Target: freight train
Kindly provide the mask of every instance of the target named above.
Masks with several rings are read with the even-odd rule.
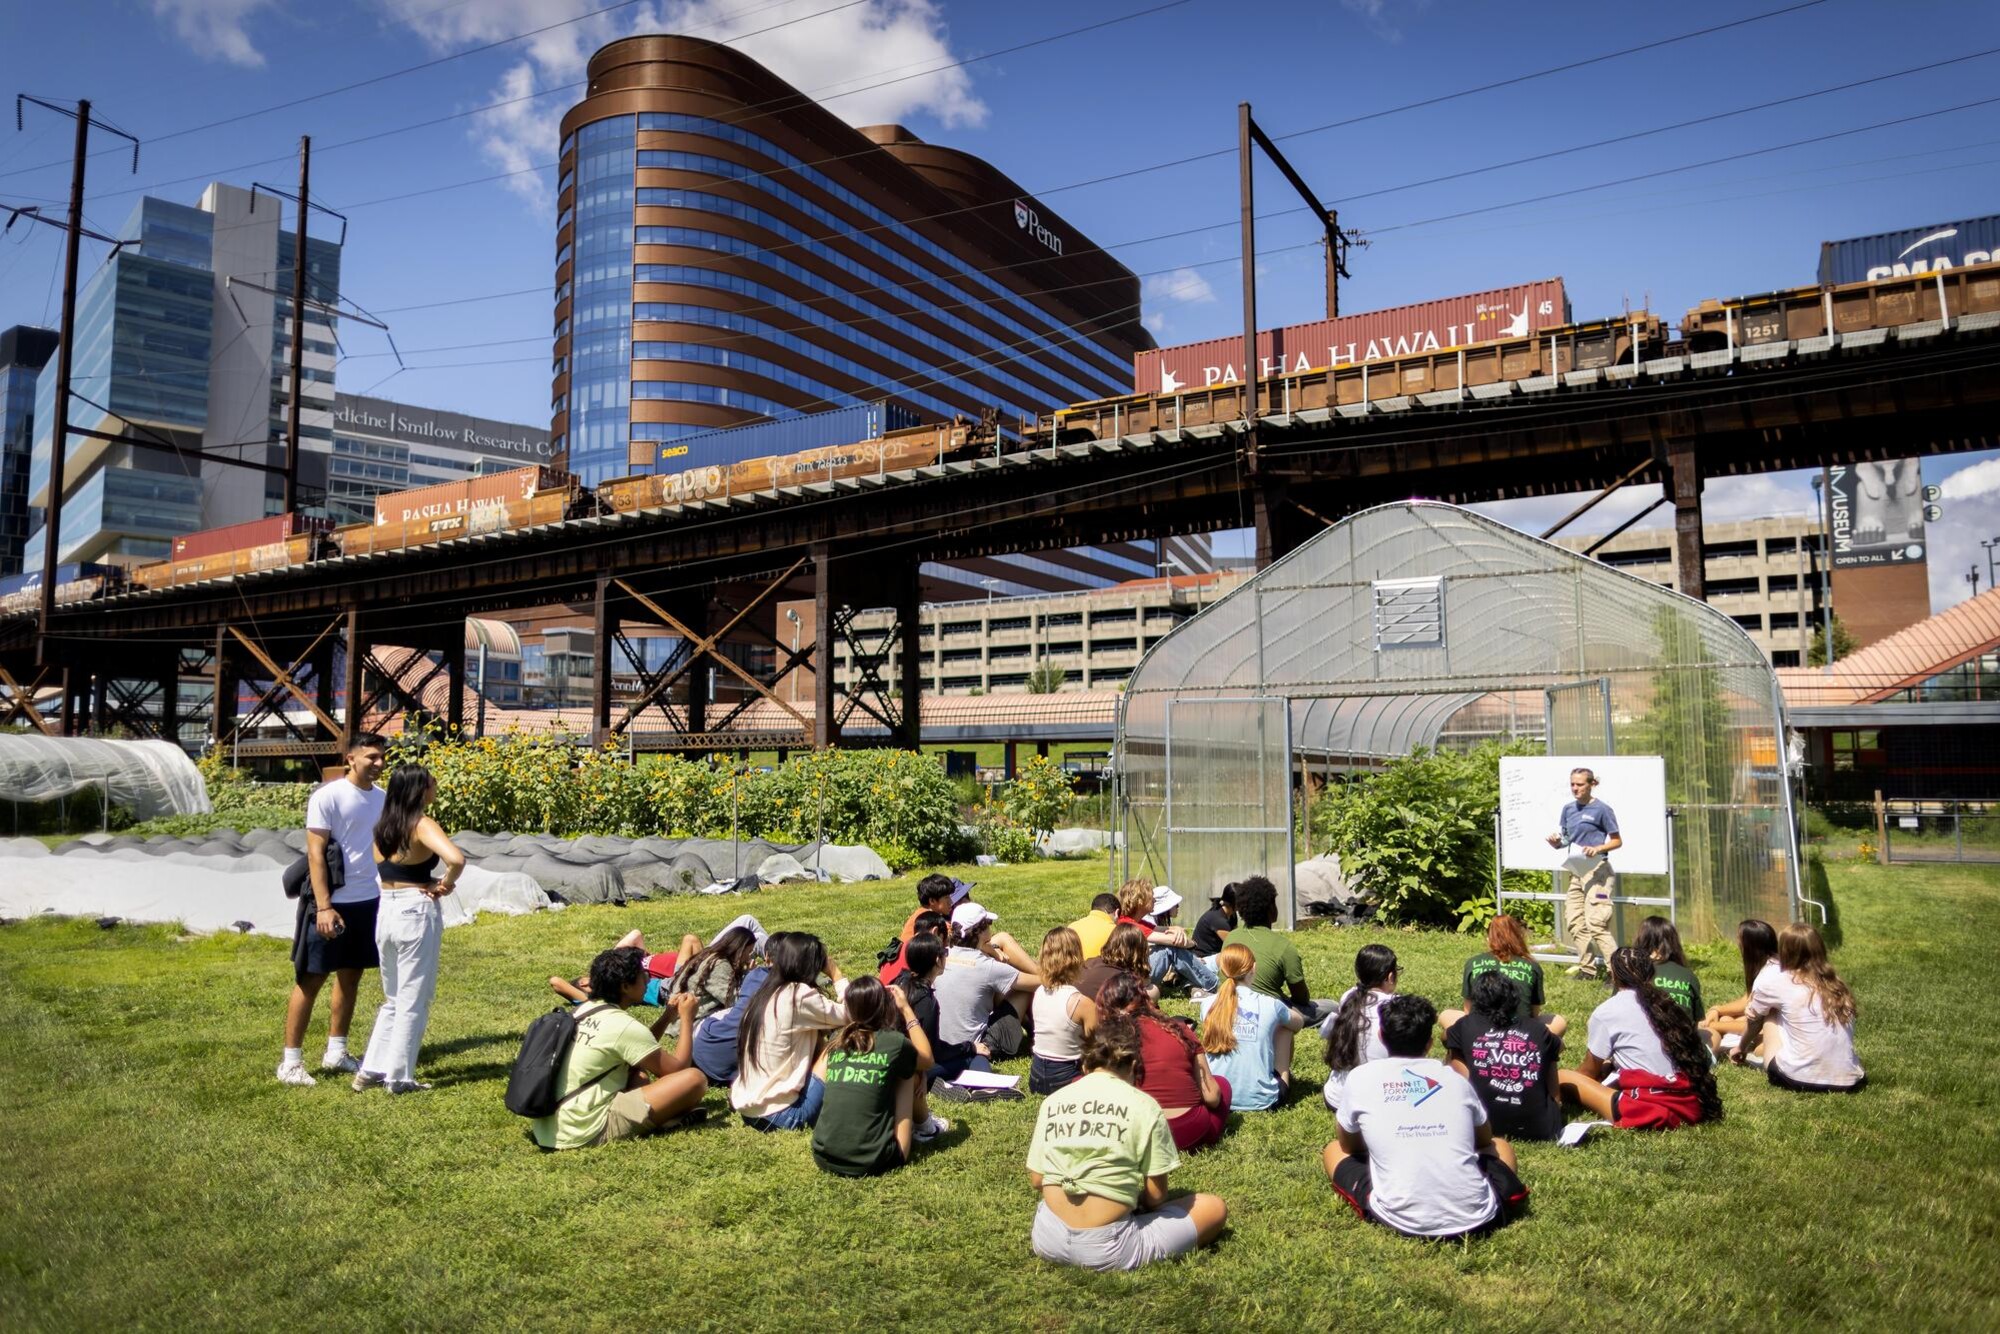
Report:
[[[583,517],[644,511],[801,485],[912,470],[1008,448],[990,412],[980,419],[886,431],[877,438],[731,462],[621,478],[588,487],[573,475],[547,467],[528,467],[377,497],[374,522],[340,527],[288,515],[185,536],[168,560],[138,566],[68,565],[59,568],[57,602],[66,605],[130,589],[161,589],[329,558],[414,548],[465,536],[531,528]],[[1797,288],[1700,305],[1688,311],[1675,342],[1666,323],[1648,312],[1540,328],[1502,338],[1355,364],[1281,370],[1258,381],[1258,415],[1360,407],[1419,398],[1432,404],[1504,393],[1509,382],[1542,380],[1552,388],[1574,373],[1609,370],[1675,355],[1860,334],[1938,320],[2000,312],[2000,262],[1846,284]],[[1043,447],[1221,424],[1245,417],[1246,387],[1227,378],[1219,383],[1075,404],[1024,424],[1017,448]],[[0,580],[0,615],[32,613],[39,606],[39,575]]]

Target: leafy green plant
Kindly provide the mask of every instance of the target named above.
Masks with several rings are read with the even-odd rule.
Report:
[[[1055,829],[1065,820],[1076,801],[1073,780],[1056,761],[1047,756],[1035,755],[1021,766],[1017,778],[1003,789],[1001,799],[1006,815],[1013,823],[1023,826],[1035,835],[1045,834]]]

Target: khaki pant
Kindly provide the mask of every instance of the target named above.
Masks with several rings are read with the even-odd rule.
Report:
[[[1570,876],[1565,898],[1565,923],[1570,943],[1577,951],[1580,962],[1588,966],[1594,955],[1606,963],[1619,945],[1612,931],[1614,874],[1607,859],[1601,859],[1588,877]]]

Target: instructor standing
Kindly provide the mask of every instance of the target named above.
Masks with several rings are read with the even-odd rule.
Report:
[[[1569,782],[1572,799],[1561,810],[1559,832],[1547,836],[1551,847],[1570,846],[1574,852],[1595,862],[1587,874],[1581,875],[1571,868],[1565,899],[1565,924],[1572,942],[1578,950],[1578,963],[1567,971],[1570,975],[1592,980],[1598,975],[1592,952],[1607,964],[1618,943],[1611,932],[1614,873],[1608,858],[1623,842],[1614,810],[1593,796],[1597,781],[1593,771],[1582,767],[1571,770]]]
[[[315,1001],[329,974],[335,978],[329,1023],[329,1041],[320,1068],[332,1073],[354,1073],[360,1065],[347,1051],[347,1038],[363,971],[378,967],[376,936],[379,889],[372,844],[386,795],[376,782],[385,764],[385,743],[379,735],[359,731],[346,744],[346,775],[314,790],[306,809],[307,857],[312,903],[302,904],[292,954],[296,975],[284,1026],[284,1049],[275,1075],[281,1083],[308,1088],[317,1082],[303,1064],[303,1043]],[[337,889],[328,883],[325,854],[330,843],[339,849],[344,881]]]

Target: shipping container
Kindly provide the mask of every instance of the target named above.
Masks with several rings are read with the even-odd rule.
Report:
[[[1543,281],[1350,316],[1260,331],[1257,342],[1261,377],[1284,377],[1311,370],[1369,363],[1522,336],[1570,323],[1570,308],[1561,277]],[[1134,361],[1134,393],[1163,394],[1242,383],[1243,340],[1239,335],[1138,353]]]
[[[408,517],[336,529],[333,538],[343,555],[350,556],[402,549],[469,536],[511,531],[558,523],[584,514],[589,495],[574,479],[555,470],[530,468],[518,471],[543,473],[551,484],[522,499],[519,488],[488,503],[455,507],[431,501],[409,507]]]
[[[668,469],[731,464],[760,456],[779,455],[873,439],[920,424],[918,415],[906,407],[891,403],[854,405],[806,415],[781,418],[687,436],[661,443],[657,454],[658,466]]]
[[[59,566],[57,572],[58,586],[90,577],[116,573],[115,568],[107,565],[70,563]],[[32,589],[39,589],[42,576],[41,571],[33,571],[0,578],[0,597]]]
[[[220,551],[210,554],[137,566],[130,571],[130,583],[142,589],[157,589],[303,564],[319,558],[331,549],[331,525],[325,520],[313,520],[300,524],[302,530],[280,541]]]
[[[58,566],[55,603],[65,605],[90,599],[108,591],[114,591],[122,584],[125,571],[112,565],[72,563]],[[35,571],[0,579],[0,615],[34,614],[40,609],[41,572]]]
[[[538,464],[375,497],[375,524],[408,526],[431,522],[463,532],[465,519],[476,511],[517,505],[531,500],[539,493],[566,487],[572,480],[569,474]],[[519,526],[500,516],[496,527]]]
[[[1993,262],[2000,258],[2000,215],[1822,243],[1817,278],[1822,287],[1908,276]]]
[[[285,514],[204,530],[174,537],[168,560],[180,561],[282,543],[296,534],[331,529],[331,520]]]

